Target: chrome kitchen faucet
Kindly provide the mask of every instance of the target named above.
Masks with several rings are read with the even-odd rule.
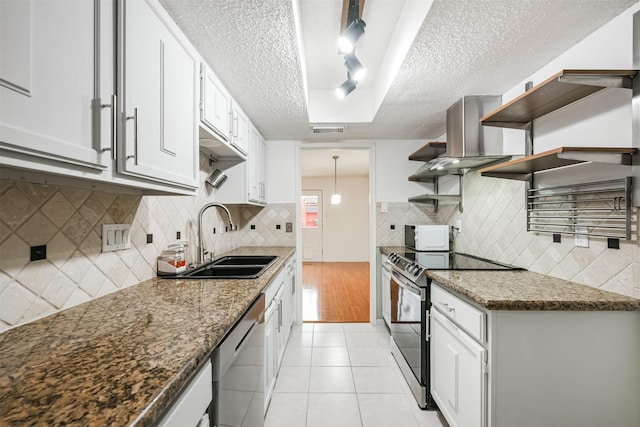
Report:
[[[216,207],[222,209],[226,214],[228,218],[228,223],[230,231],[234,230],[234,226],[229,209],[221,203],[211,202],[202,207],[198,215],[198,265],[204,264],[204,256],[206,252],[203,241],[202,230],[202,217],[204,212],[208,209],[212,207]]]

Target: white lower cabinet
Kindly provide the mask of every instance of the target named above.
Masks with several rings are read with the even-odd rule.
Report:
[[[437,310],[431,310],[431,341],[432,351],[431,390],[434,398],[451,427],[460,427],[485,426],[485,405],[486,387],[485,374],[483,367],[486,361],[487,351],[454,323],[443,315]]]
[[[638,399],[640,393],[640,313],[636,311],[488,310],[472,304],[432,282],[431,291],[430,330],[431,393],[450,426],[527,427],[552,426],[575,427],[640,426]]]
[[[278,317],[277,310],[277,302],[273,301],[267,307],[265,317],[265,412],[267,410],[276,381],[278,368],[277,361],[277,350],[276,333],[278,326],[277,321]]]
[[[182,427],[207,425],[209,417],[206,413],[213,399],[213,390],[212,386],[213,382],[211,361],[207,361],[194,378],[188,385],[157,425],[160,427]]]
[[[268,407],[276,380],[284,354],[294,320],[295,302],[293,296],[295,292],[295,258],[291,258],[283,269],[267,287],[264,292],[267,306],[265,318],[265,414]]]

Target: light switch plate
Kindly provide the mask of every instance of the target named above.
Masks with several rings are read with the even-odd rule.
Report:
[[[102,252],[107,252],[126,249],[130,248],[131,244],[130,237],[131,224],[102,224]]]
[[[388,213],[388,202],[381,202],[381,213]]]

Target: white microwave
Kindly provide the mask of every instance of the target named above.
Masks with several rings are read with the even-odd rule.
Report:
[[[448,251],[450,247],[450,227],[447,225],[405,225],[405,246],[418,251]]]

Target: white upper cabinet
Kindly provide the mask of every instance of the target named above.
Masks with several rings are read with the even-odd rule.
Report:
[[[23,167],[32,162],[51,162],[81,169],[85,172],[96,173],[109,167],[112,138],[110,122],[112,111],[110,104],[113,91],[113,3],[108,1],[0,1],[0,164]],[[106,125],[99,126],[103,119]]]
[[[266,203],[265,190],[265,157],[264,140],[260,134],[254,126],[250,126],[249,131],[249,146],[250,154],[248,158],[247,172],[248,188],[248,195],[249,201],[260,203]]]
[[[232,102],[231,131],[231,144],[244,154],[248,154],[249,150],[249,131],[250,123],[248,118],[239,106],[234,102]]]
[[[215,200],[227,204],[241,204],[262,205],[266,205],[265,158],[265,143],[263,138],[254,126],[249,121],[247,126],[248,134],[249,148],[246,162],[232,165],[225,170],[228,180],[216,191]]]
[[[206,125],[209,129],[216,133],[217,137],[221,139],[225,142],[229,140],[230,132],[231,97],[212,71],[204,62],[201,66],[201,122]]]
[[[199,62],[194,50],[160,6],[152,0],[123,0],[119,18],[121,23],[119,84],[122,109],[120,150],[123,154],[118,163],[118,172],[190,188],[197,188],[198,166],[197,121],[198,77]]]
[[[231,145],[232,136],[232,98],[208,65],[202,62],[200,73],[201,92],[200,105],[200,117],[199,140],[200,149],[220,160],[227,160],[234,163],[246,160],[246,152],[242,153],[235,147]]]

